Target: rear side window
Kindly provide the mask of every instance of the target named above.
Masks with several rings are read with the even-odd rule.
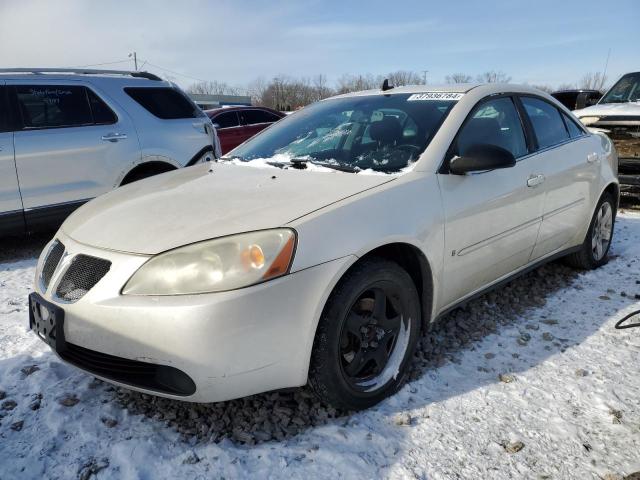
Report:
[[[458,156],[463,156],[473,147],[480,144],[486,144],[498,146],[511,152],[516,159],[528,153],[525,137],[518,112],[511,98],[503,97],[483,102],[477,106],[463,126],[459,133],[456,141],[455,152]]]
[[[213,123],[218,125],[218,128],[222,129],[225,128],[238,127],[239,125],[238,114],[234,111],[230,112],[226,112],[219,114],[213,119]]]
[[[94,124],[101,125],[105,125],[112,124],[117,122],[117,117],[113,111],[91,90],[87,89],[87,94],[92,114]]]
[[[173,88],[157,87],[129,87],[124,89],[127,94],[148,111],[155,116],[162,119],[175,119],[196,118],[205,115],[197,106],[186,98],[184,94]]]
[[[241,111],[241,115],[243,124],[248,125],[266,123],[272,123],[277,121],[281,118],[269,112],[262,110],[256,110],[247,110]]]
[[[562,116],[571,138],[576,138],[584,135],[584,131],[566,114],[562,113]]]
[[[531,121],[538,143],[540,149],[548,148],[563,142],[569,139],[569,135],[559,111],[556,107],[541,99],[530,97],[522,97],[522,102]]]
[[[93,123],[89,104],[85,88],[80,86],[54,85],[21,85],[15,87],[18,104],[25,128],[53,128],[89,125]]]
[[[0,132],[4,132],[9,131],[8,104],[7,102],[6,87],[0,85]]]

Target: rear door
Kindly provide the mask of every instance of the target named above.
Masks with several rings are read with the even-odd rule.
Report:
[[[179,89],[166,86],[128,86],[124,88],[126,95],[132,99],[130,110],[135,119],[141,147],[141,153],[143,161],[151,160],[168,162],[176,166],[185,166],[192,161],[196,161],[198,156],[202,155],[206,149],[213,150],[213,133],[209,119],[205,113]]]
[[[239,112],[240,114],[241,123],[244,127],[245,131],[245,140],[249,139],[281,118],[272,113],[261,109],[244,109]]]
[[[15,164],[13,140],[13,134],[11,126],[11,119],[5,82],[0,80],[0,236],[20,232],[24,230],[23,209]]]
[[[25,212],[27,228],[35,229],[61,222],[66,216],[83,203],[114,188],[114,183],[124,166],[139,160],[140,152],[136,133],[128,116],[123,111],[111,108],[92,88],[77,81],[30,80],[26,81],[8,81],[10,98],[18,115],[18,127],[14,135],[15,159]]]
[[[227,153],[245,141],[248,137],[240,123],[240,119],[238,113],[234,110],[232,111],[223,111],[211,119],[217,131],[221,146],[221,150],[223,155]]]
[[[536,152],[530,159],[539,189],[544,190],[545,196],[543,219],[536,245],[531,257],[532,261],[551,253],[570,247],[577,234],[590,219],[592,200],[597,193],[593,189],[597,183],[599,157],[592,144],[591,139],[573,120],[554,105],[542,98],[522,95],[520,98],[533,131],[536,142]]]

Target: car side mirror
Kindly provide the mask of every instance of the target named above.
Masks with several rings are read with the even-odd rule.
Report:
[[[456,156],[450,161],[449,170],[452,174],[459,175],[463,175],[467,173],[481,171],[513,167],[516,163],[514,155],[509,151],[496,145],[486,144],[478,144],[470,147],[466,152],[464,156]]]

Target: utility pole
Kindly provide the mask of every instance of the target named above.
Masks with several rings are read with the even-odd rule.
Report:
[[[138,70],[137,59],[137,54],[135,51],[127,55],[130,57],[128,58],[133,58],[134,64],[134,68],[136,72]]]
[[[426,70],[424,70],[422,71],[424,78],[423,82],[425,86],[427,83],[427,73],[430,71]]]

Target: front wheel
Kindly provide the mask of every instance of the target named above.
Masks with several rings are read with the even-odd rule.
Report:
[[[326,402],[341,410],[358,410],[370,407],[398,390],[403,383],[420,333],[421,317],[420,300],[414,284],[408,273],[397,264],[383,259],[372,259],[355,266],[342,280],[331,295],[321,317],[313,348],[309,377],[309,383],[319,397]]]
[[[606,193],[601,197],[591,221],[585,240],[579,251],[568,256],[566,261],[572,266],[585,270],[598,268],[608,262],[608,254],[610,247],[614,229],[615,217],[616,212],[614,198],[610,193]]]

